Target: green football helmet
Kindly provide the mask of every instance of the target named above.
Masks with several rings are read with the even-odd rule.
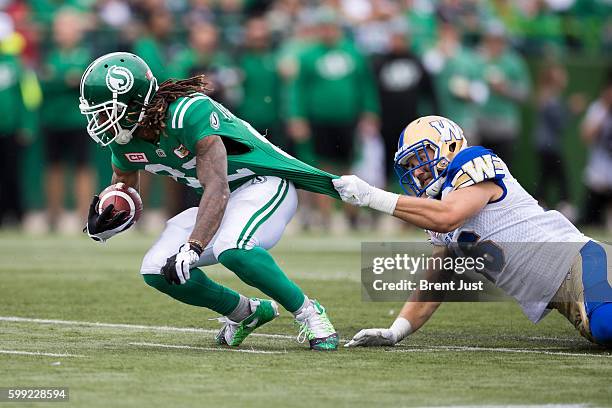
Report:
[[[103,146],[107,146],[114,141],[120,144],[127,144],[131,139],[133,134],[143,117],[146,106],[158,89],[157,82],[147,64],[139,57],[133,54],[125,52],[114,52],[100,57],[91,63],[82,76],[80,87],[80,112],[88,118],[87,132],[95,141]]]

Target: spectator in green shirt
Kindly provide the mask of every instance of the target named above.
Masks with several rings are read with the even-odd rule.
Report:
[[[346,173],[353,158],[354,138],[356,132],[363,134],[376,134],[378,130],[378,118],[379,106],[375,80],[363,55],[348,41],[342,35],[336,15],[332,10],[320,9],[317,16],[318,39],[299,56],[299,70],[292,85],[289,109],[290,120],[289,127],[290,135],[297,143],[312,138],[314,150],[322,168],[332,172]],[[317,196],[324,227],[329,227],[332,202],[323,196]],[[355,225],[356,214],[351,214],[351,225]]]
[[[146,29],[142,36],[134,43],[133,50],[135,54],[141,57],[155,74],[157,79],[160,83],[168,79],[172,76],[168,62],[174,58],[179,50],[179,46],[174,40],[172,36],[173,18],[169,11],[161,9],[154,12],[148,13],[146,17]]]
[[[427,46],[434,42],[437,30],[437,23],[433,6],[428,2],[421,2],[413,0],[405,0],[402,2],[404,9],[404,15],[411,34],[411,50],[418,55],[422,55],[425,51]]]
[[[2,25],[0,32],[0,111],[4,113],[0,125],[0,225],[8,223],[10,216],[15,223],[21,223],[23,216],[23,208],[20,178],[20,169],[23,156],[23,148],[31,139],[31,129],[32,113],[27,106],[26,82],[27,78],[22,64],[18,55],[7,52],[9,47],[5,47],[5,41],[9,41],[14,32],[12,19],[4,13],[0,13],[0,18]]]
[[[36,22],[39,22],[45,26],[52,26],[56,14],[63,8],[75,9],[85,13],[90,11],[96,0],[29,0],[28,2],[32,10],[32,14]]]
[[[239,115],[247,121],[257,130],[264,135],[275,144],[284,147],[285,143],[282,133],[280,110],[280,97],[281,81],[278,70],[276,53],[271,49],[269,28],[265,19],[261,17],[254,17],[248,20],[244,37],[244,51],[237,62],[240,70],[241,98],[237,108]]]
[[[377,122],[379,107],[374,77],[365,58],[343,35],[333,16],[320,16],[323,20],[319,26],[319,39],[300,55],[299,62],[299,70],[293,85],[289,108],[291,136],[296,140],[313,137],[315,149],[324,166],[340,171],[350,164],[352,158],[353,138],[356,127],[378,126]]]
[[[517,21],[518,25],[516,34],[520,35],[520,48],[525,54],[538,56],[546,52],[548,53],[556,51],[564,50],[565,45],[565,41],[561,16],[550,10],[545,0],[533,0],[520,3],[521,5]]]
[[[440,115],[451,118],[462,127],[469,142],[476,145],[475,134],[475,120],[478,104],[485,100],[487,91],[486,86],[481,80],[478,59],[474,52],[462,45],[460,33],[456,26],[448,21],[441,20],[438,25],[438,39],[434,46],[426,50],[423,57],[423,64],[425,68],[433,78],[434,86],[438,100]]]
[[[511,165],[514,147],[520,133],[521,119],[520,105],[527,100],[530,90],[530,80],[526,65],[522,57],[508,46],[505,29],[499,22],[491,22],[487,27],[480,52],[482,77],[488,86],[489,95],[486,101],[480,108],[478,119],[478,136],[482,145],[492,149],[509,166]]]
[[[235,105],[237,97],[236,92],[238,81],[237,71],[232,65],[231,61],[227,54],[219,50],[219,34],[217,28],[210,23],[200,22],[189,27],[189,46],[178,54],[173,65],[172,76],[176,78],[188,78],[196,75],[203,74],[207,76],[212,90],[209,94],[212,98],[231,106]]]
[[[76,168],[74,185],[78,217],[69,217],[61,223],[62,228],[79,227],[80,222],[76,221],[86,218],[91,197],[94,177],[90,164],[88,134],[84,131],[86,124],[78,108],[80,78],[92,58],[83,41],[83,27],[80,14],[72,10],[65,10],[56,14],[53,25],[53,35],[54,47],[45,57],[41,75],[44,97],[41,112],[41,123],[45,136],[45,152],[48,165],[45,182],[49,223],[52,229],[59,225],[60,217],[65,216],[63,208],[65,189],[64,181],[67,165],[72,162]]]

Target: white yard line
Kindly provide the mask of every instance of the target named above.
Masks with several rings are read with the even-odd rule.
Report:
[[[0,321],[23,323],[31,323],[56,325],[109,328],[126,329],[177,332],[198,333],[209,334],[216,334],[219,330],[197,328],[162,326],[156,326],[129,324],[92,322],[80,321],[71,321],[51,319],[47,319],[27,318],[11,316],[0,316]],[[293,340],[296,336],[254,333],[250,336],[281,339],[288,339]]]
[[[397,352],[401,353],[410,352],[422,352],[445,351],[474,352],[489,352],[512,353],[524,353],[539,354],[564,356],[581,357],[596,357],[611,358],[612,354],[597,354],[575,353],[537,349],[506,348],[502,347],[484,347],[462,346],[424,346],[423,348],[413,347],[405,349],[393,348],[395,349],[387,349],[386,352]]]
[[[82,355],[69,354],[63,353],[57,353],[35,352],[26,351],[10,350],[1,350],[0,348],[0,354],[23,355],[39,356],[56,357],[86,357]]]
[[[157,343],[135,342],[131,342],[127,344],[138,346],[159,348],[182,349],[208,351],[233,352],[247,353],[258,354],[287,354],[287,351],[272,351],[249,349],[238,349],[224,348],[202,347],[183,345],[161,344]]]

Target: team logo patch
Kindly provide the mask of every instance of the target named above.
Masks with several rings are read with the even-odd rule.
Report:
[[[110,91],[119,94],[123,94],[129,91],[133,86],[134,82],[134,78],[132,72],[128,69],[124,67],[114,65],[109,68],[106,77],[106,84]]]
[[[140,152],[136,153],[137,152],[133,153],[125,153],[125,156],[129,162],[136,163],[147,163],[149,162],[147,158],[145,153]]]
[[[213,129],[218,130],[220,126],[220,123],[219,118],[216,112],[213,111],[210,115],[210,124]]]
[[[166,156],[166,153],[160,148],[158,149],[156,149],[156,153],[158,157],[163,158],[167,157]]]
[[[262,184],[266,182],[267,180],[268,179],[264,176],[257,176],[253,178],[251,184]]]
[[[175,155],[181,159],[183,159],[189,155],[190,153],[190,151],[182,144],[175,149],[174,150]]]

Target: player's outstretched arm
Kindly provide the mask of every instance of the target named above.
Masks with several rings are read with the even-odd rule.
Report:
[[[335,187],[344,202],[360,206],[367,206],[374,209],[394,216],[421,228],[438,232],[448,232],[453,230],[464,223],[464,221],[478,212],[489,202],[501,196],[502,191],[500,187],[489,181],[480,183],[451,192],[442,200],[430,200],[391,193],[372,186],[355,176],[351,175],[332,180]]]
[[[364,329],[358,332],[344,347],[351,347],[390,346],[394,345],[419,329],[427,322],[437,309],[441,303],[442,293],[423,292],[418,290],[413,293],[408,301],[404,305],[398,316],[389,328],[380,328]],[[441,282],[450,280],[451,276],[449,273],[435,270],[429,270],[426,277],[429,282]],[[435,247],[432,257],[445,257],[447,249],[444,247]]]
[[[166,265],[162,268],[161,273],[170,283],[183,284],[190,278],[190,268],[198,261],[200,256],[219,228],[230,195],[230,191],[227,179],[227,152],[220,137],[213,135],[201,139],[196,146],[196,169],[198,178],[204,190],[200,203],[193,232],[187,242],[180,247],[178,253],[167,259]]]
[[[417,330],[425,324],[437,309],[441,302],[422,302],[410,299],[403,307],[401,312],[389,328],[380,328],[364,329],[358,332],[349,342],[345,344],[345,347],[361,347],[384,346],[392,346],[399,342]]]
[[[437,232],[450,232],[463,225],[466,220],[476,214],[490,202],[494,200],[503,193],[500,187],[492,182],[487,181],[457,190],[452,191],[443,200],[425,199],[401,195],[392,214],[396,217],[422,228]]]

